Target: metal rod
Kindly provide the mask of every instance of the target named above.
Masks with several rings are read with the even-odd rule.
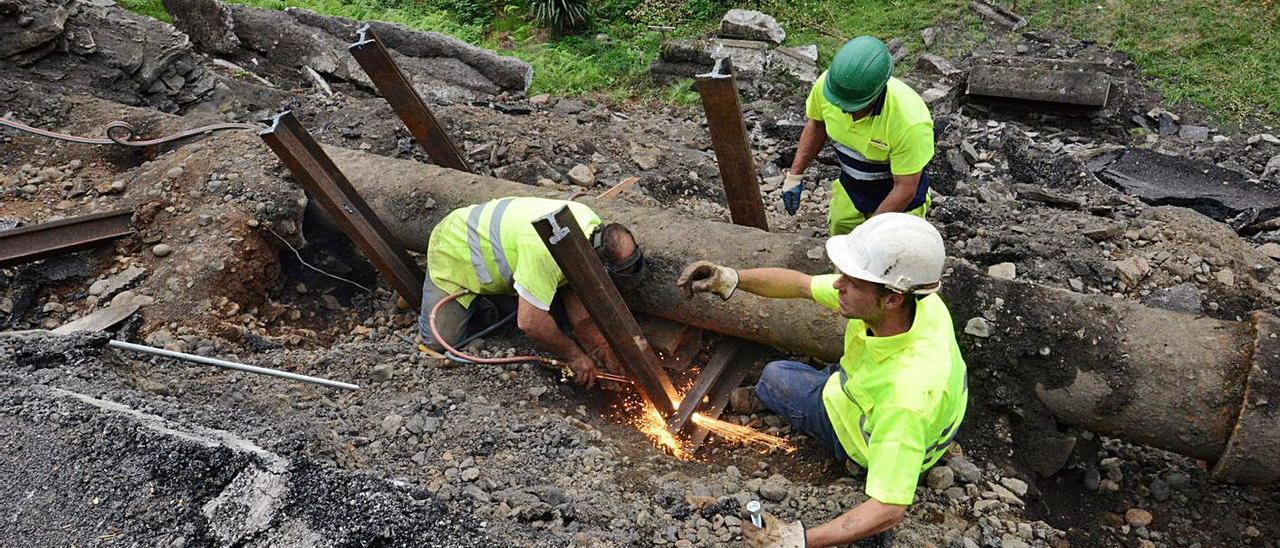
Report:
[[[472,172],[471,167],[410,81],[400,69],[382,43],[366,24],[358,30],[358,41],[348,47],[348,49],[419,144],[435,164],[461,171]]]
[[[29,262],[53,256],[65,254],[101,245],[113,240],[133,233],[130,223],[132,215],[132,210],[120,210],[74,217],[0,232],[0,268]]]
[[[336,165],[290,111],[284,111],[274,118],[271,126],[259,135],[296,177],[311,199],[315,199],[346,236],[354,242],[401,296],[413,306],[418,306],[422,299],[422,284],[425,274],[400,243],[385,226]]]
[[[713,146],[733,223],[768,230],[768,226],[752,154],[742,113],[731,61],[728,57],[719,59],[711,72],[696,76],[697,86],[707,118]]]
[[[111,347],[201,364],[288,379],[335,388],[351,390],[360,389],[357,385],[294,373],[211,358],[116,340],[112,340],[108,342]]]
[[[557,211],[534,221],[533,225],[572,288],[579,296],[589,315],[601,329],[602,335],[621,362],[640,394],[666,418],[675,410],[673,402],[679,395],[658,362],[657,357],[617,289],[607,275],[604,267],[567,205]]]

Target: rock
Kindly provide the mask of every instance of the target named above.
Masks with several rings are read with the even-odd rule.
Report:
[[[1082,232],[1084,236],[1094,241],[1104,241],[1109,240],[1118,236],[1124,232],[1124,225],[1113,224],[1098,228],[1086,230]]]
[[[755,10],[731,9],[722,18],[719,31],[719,36],[727,38],[768,41],[780,45],[786,37],[786,32],[773,17]]]
[[[433,417],[424,417],[422,431],[425,434],[433,434],[439,430],[440,424],[440,419]]]
[[[986,338],[990,336],[992,332],[992,327],[989,321],[981,317],[975,317],[968,320],[965,326],[964,332],[970,335],[982,338]]]
[[[1258,252],[1274,260],[1280,261],[1280,244],[1272,242],[1264,244],[1257,249]]]
[[[1081,293],[1085,291],[1085,286],[1083,280],[1079,278],[1072,278],[1068,280],[1070,288],[1077,293]]]
[[[388,435],[394,436],[399,430],[405,421],[404,417],[398,414],[392,414],[385,417],[381,423],[382,430]]]
[[[173,250],[168,244],[160,243],[153,246],[151,250],[152,254],[156,257],[161,258],[165,257],[171,254]]]
[[[123,271],[108,278],[102,279],[94,282],[87,291],[91,295],[98,296],[101,301],[109,299],[121,292],[132,287],[147,274],[147,270],[139,267],[129,267]]]
[[[817,65],[818,52],[816,44],[796,47],[779,47],[773,50],[770,62],[770,68],[774,70],[780,70],[803,82],[813,81],[818,76]]]
[[[988,267],[988,275],[997,279],[1012,280],[1016,279],[1016,266],[1014,263],[1006,262]]]
[[[1276,178],[1280,177],[1280,153],[1270,158],[1266,164],[1262,176],[1264,178]]]
[[[778,474],[774,474],[762,483],[759,489],[760,496],[768,501],[775,502],[781,502],[787,498],[789,487],[789,483],[786,478]]]
[[[1131,508],[1125,512],[1125,522],[1132,526],[1147,526],[1151,524],[1153,520],[1152,514],[1146,510],[1138,508]]]
[[[943,491],[953,486],[955,482],[955,471],[948,466],[935,466],[927,472],[926,482],[928,486],[936,491]]]
[[[392,379],[394,372],[394,365],[389,363],[385,363],[373,366],[371,373],[371,380],[374,382],[386,382]]]
[[[1235,279],[1233,271],[1230,269],[1223,269],[1218,271],[1214,275],[1216,280],[1221,284],[1228,287],[1235,287]]]
[[[654,169],[658,165],[660,154],[656,148],[633,145],[631,152],[631,159],[643,170],[649,170]]]
[[[528,392],[530,396],[536,399],[537,398],[549,391],[549,388],[545,386],[537,386],[529,389]]]
[[[1122,281],[1130,288],[1135,287],[1150,273],[1151,269],[1150,265],[1144,258],[1137,256],[1132,256],[1120,261],[1111,261],[1112,266],[1115,268]]]
[[[968,483],[978,483],[981,479],[981,472],[977,465],[966,459],[961,457],[956,457],[949,460],[946,466],[954,471],[957,478]]]
[[[480,474],[479,469],[475,467],[471,467],[466,469],[461,472],[460,478],[464,481],[470,482],[475,480],[479,478]]]
[[[735,413],[744,414],[756,413],[765,409],[764,405],[760,401],[755,392],[755,388],[751,386],[743,386],[732,391],[730,397],[730,407]]]
[[[951,78],[959,75],[963,73],[946,59],[938,55],[927,53],[920,55],[917,61],[917,68],[933,72],[944,77]]]
[[[406,430],[415,435],[420,435],[424,433],[425,418],[420,415],[415,415],[406,421],[404,426]]]
[[[1164,502],[1171,496],[1171,489],[1168,483],[1158,478],[1150,483],[1149,488],[1152,498],[1159,502]]]
[[[999,500],[989,499],[978,499],[973,505],[973,513],[976,515],[982,515],[994,511],[999,511],[1005,504]]]
[[[1030,545],[1021,539],[1012,534],[1006,533],[1001,537],[1000,548],[1030,548]]]
[[[1019,479],[1010,477],[1005,477],[1000,480],[1000,484],[1011,491],[1015,495],[1018,497],[1024,497],[1028,490],[1028,485],[1023,481]]]
[[[1158,116],[1158,131],[1160,135],[1169,136],[1179,133],[1179,127],[1174,117],[1169,112],[1161,112]]]
[[[545,105],[549,103],[551,98],[549,94],[541,94],[530,97],[529,102],[530,104],[539,105]]]
[[[1202,310],[1202,300],[1198,289],[1194,283],[1184,282],[1174,286],[1154,291],[1142,299],[1143,303],[1153,307],[1191,314],[1200,314]]]
[[[562,115],[575,115],[587,111],[589,107],[584,101],[572,98],[566,98],[558,101],[551,112]]]
[[[170,181],[175,180],[182,176],[184,172],[183,168],[179,166],[174,166],[176,167],[171,168],[165,172],[164,177]]]
[[[927,27],[921,31],[921,38],[926,48],[932,47],[932,46],[937,40],[941,32],[938,27]]]
[[[1195,142],[1202,142],[1207,140],[1209,136],[1209,128],[1205,126],[1182,125],[1178,133],[1179,138]]]
[[[577,164],[566,174],[570,182],[575,185],[589,188],[595,185],[596,179],[594,172],[590,167],[584,164]]]
[[[892,38],[886,45],[890,53],[892,61],[895,63],[899,62],[909,54],[909,49],[900,38]]]

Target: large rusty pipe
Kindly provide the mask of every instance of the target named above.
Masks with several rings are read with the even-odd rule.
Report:
[[[1280,479],[1280,381],[1276,317],[1260,313],[1240,322],[1185,315],[1099,295],[1084,295],[1025,282],[991,279],[963,261],[952,261],[942,287],[972,374],[977,372],[975,398],[1013,394],[1046,407],[1058,421],[1216,462],[1214,473],[1219,479],[1265,484]],[[826,360],[836,360],[841,355],[844,320],[806,300],[762,299],[740,292],[727,301],[700,296],[688,301],[672,283],[679,269],[690,260],[705,259],[739,267],[780,266],[817,274],[831,269],[823,256],[809,252],[823,243],[817,239],[692,218],[664,210],[610,201],[591,204],[607,219],[631,226],[653,267],[649,278],[627,297],[631,307],[647,313]],[[331,147],[326,149],[396,236],[411,249],[424,250],[431,228],[452,208],[507,195],[555,196],[557,191],[411,162]],[[967,334],[964,325],[979,316],[987,323],[986,338]]]

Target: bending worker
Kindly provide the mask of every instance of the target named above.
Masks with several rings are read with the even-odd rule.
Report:
[[[808,298],[848,318],[841,361],[820,371],[795,361],[773,361],[763,369],[756,390],[759,400],[798,429],[814,437],[839,462],[851,461],[866,470],[867,501],[826,523],[807,529],[801,523],[767,519],[763,530],[744,525],[744,534],[753,546],[838,546],[889,530],[900,522],[913,498],[919,475],[940,460],[965,414],[967,399],[966,367],[956,342],[951,317],[942,299],[937,294],[944,261],[943,241],[935,228],[922,218],[900,213],[887,213],[873,217],[849,234],[830,238],[825,249],[840,274],[813,276],[789,269],[764,268],[739,271],[701,260],[686,267],[677,282],[687,293],[712,292],[727,300],[738,288],[766,298]]]
[[[429,315],[437,303],[461,289],[468,293],[442,306],[435,316],[440,337],[454,346],[514,313],[519,330],[567,363],[579,382],[590,386],[595,380],[597,358],[614,370],[617,363],[598,328],[586,312],[576,294],[563,286],[567,280],[531,223],[568,205],[616,284],[629,283],[643,273],[644,258],[630,231],[617,223],[603,224],[599,216],[585,205],[576,202],[528,197],[507,197],[453,210],[432,230],[427,251],[428,274],[424,282],[422,307],[418,322],[420,334],[429,347],[439,352],[444,349],[430,328]],[[570,323],[577,341],[563,333],[552,310]]]
[[[833,184],[828,216],[829,236],[845,234],[874,214],[889,212],[906,212],[923,217],[929,205],[928,180],[923,171],[934,154],[933,122],[928,108],[918,94],[906,84],[892,76],[893,62],[888,47],[872,36],[860,36],[847,42],[837,53],[830,67],[814,83],[806,101],[807,123],[802,132],[792,165],[784,180],[782,197],[786,211],[793,216],[799,207],[803,185],[802,175],[830,136],[842,171]]]

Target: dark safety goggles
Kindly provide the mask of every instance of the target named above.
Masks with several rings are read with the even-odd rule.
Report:
[[[630,256],[623,260],[615,262],[610,259],[604,245],[601,231],[597,229],[592,233],[592,245],[598,257],[611,278],[620,285],[624,282],[630,282],[643,276],[646,265],[642,249],[637,245],[634,253]]]

